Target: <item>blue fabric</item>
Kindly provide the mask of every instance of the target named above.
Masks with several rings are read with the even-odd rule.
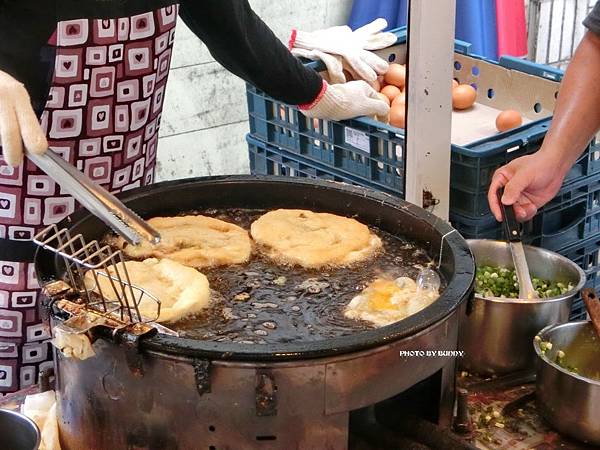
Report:
[[[388,29],[392,29],[401,26],[406,25],[407,4],[408,0],[354,0],[352,9],[348,25],[353,29],[358,28],[380,17],[386,19],[388,23]],[[403,20],[400,23],[399,19]]]
[[[497,39],[496,12],[495,0],[457,0],[456,5],[456,30],[455,34],[456,38],[467,42],[471,44],[470,51],[474,54],[482,56],[494,60],[498,60]]]
[[[495,0],[456,0],[456,38],[472,44],[471,51],[475,54],[494,60],[498,60],[497,49],[497,33]],[[388,22],[388,30],[407,25],[408,0],[354,0],[348,25],[353,29],[360,27],[380,17],[385,18]]]

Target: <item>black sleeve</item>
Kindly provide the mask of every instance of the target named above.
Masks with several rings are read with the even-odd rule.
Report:
[[[292,105],[310,103],[316,98],[322,87],[322,78],[313,70],[307,68],[295,57],[288,50],[251,8],[247,0],[182,0],[180,4],[180,16],[192,31],[205,43],[213,57],[228,70],[279,100]]]
[[[600,36],[600,1],[597,1],[595,5],[592,10],[583,22],[584,26],[597,35]]]
[[[46,99],[52,70],[53,56],[48,54],[44,57],[43,52],[48,53],[52,51],[47,45],[49,39],[56,26],[55,2],[51,0],[0,0],[0,69],[24,84],[30,95],[35,110],[39,113],[43,109]]]

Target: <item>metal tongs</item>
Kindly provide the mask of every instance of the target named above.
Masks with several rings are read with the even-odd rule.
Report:
[[[502,209],[503,221],[506,233],[506,237],[509,244],[516,273],[519,290],[519,298],[529,300],[539,298],[532,284],[524,249],[522,244],[519,226],[515,216],[513,207],[507,207],[502,203],[501,199],[503,195],[503,189],[498,190],[498,198]]]
[[[143,239],[154,244],[160,242],[160,234],[136,214],[128,208],[113,195],[97,184],[58,155],[49,149],[42,155],[27,153],[27,157],[42,170],[53,179],[89,211],[99,218],[132,245],[138,245]]]

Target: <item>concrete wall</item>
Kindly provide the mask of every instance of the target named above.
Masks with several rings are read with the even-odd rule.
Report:
[[[209,175],[249,173],[245,135],[248,131],[247,112],[244,82],[221,67],[210,55],[206,47],[179,20],[173,58],[165,102],[158,150],[157,181]],[[353,0],[250,0],[252,7],[285,43],[293,27],[307,31],[346,23]]]

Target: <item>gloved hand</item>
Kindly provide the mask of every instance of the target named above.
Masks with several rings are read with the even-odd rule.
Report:
[[[329,84],[323,80],[323,87],[320,93],[314,101],[308,105],[300,105],[299,108],[302,113],[309,117],[331,120],[343,120],[363,115],[372,116],[386,117],[390,109],[387,103],[381,100],[375,90],[364,81],[360,80],[350,82],[343,84]]]
[[[18,166],[23,158],[23,143],[27,151],[37,154],[43,153],[48,147],[48,142],[37,118],[33,110],[29,96],[23,84],[4,72],[0,71],[0,138],[4,159],[10,166]]]
[[[354,31],[347,26],[338,26],[312,32],[293,30],[289,43],[290,51],[296,56],[304,57],[313,60],[322,60],[326,66],[332,83],[340,83],[346,81],[343,71],[345,67],[355,76],[369,82],[375,81],[378,75],[384,74],[388,68],[388,63],[370,51],[384,48],[394,44],[397,37],[392,33],[381,31],[387,27],[387,23],[385,19],[380,18]]]

